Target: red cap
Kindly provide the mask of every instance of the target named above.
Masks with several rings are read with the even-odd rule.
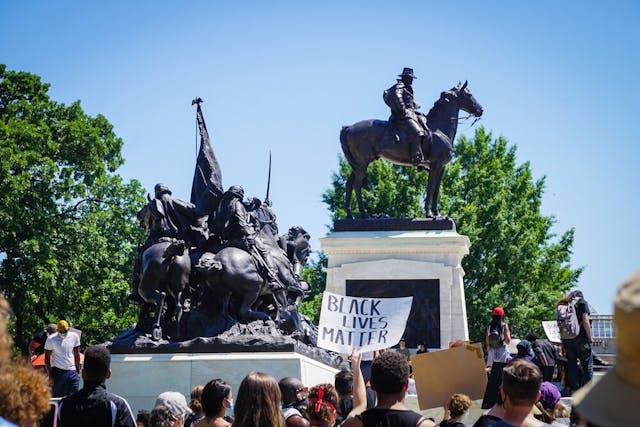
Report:
[[[498,316],[504,316],[505,314],[504,310],[503,308],[498,306],[493,309],[492,314]]]

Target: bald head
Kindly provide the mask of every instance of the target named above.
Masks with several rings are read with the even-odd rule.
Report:
[[[279,382],[279,386],[282,396],[282,402],[286,405],[298,401],[297,392],[301,389],[305,387],[300,380],[296,378],[290,377],[284,377]]]

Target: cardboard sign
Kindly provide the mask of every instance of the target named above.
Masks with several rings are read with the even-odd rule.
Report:
[[[553,321],[543,321],[541,322],[544,329],[546,335],[549,341],[555,343],[561,343],[560,332],[557,323],[554,319]]]
[[[465,393],[473,400],[482,399],[487,385],[487,376],[484,359],[481,348],[475,345],[467,345],[448,349],[415,355],[410,358],[417,390],[419,409],[423,410],[443,406],[453,393]]]
[[[402,337],[411,308],[413,297],[393,298],[369,298],[353,297],[324,292],[322,302],[320,320],[318,330],[318,347],[342,353],[350,353],[353,348],[359,348],[361,352],[372,351],[390,347],[398,343]]]

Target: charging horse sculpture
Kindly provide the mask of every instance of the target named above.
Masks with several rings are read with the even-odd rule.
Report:
[[[478,118],[482,115],[483,109],[468,89],[466,82],[454,87],[448,91],[444,91],[426,116],[426,123],[431,132],[431,138],[422,139],[422,149],[424,159],[419,166],[429,171],[425,204],[426,217],[440,217],[438,203],[440,186],[446,165],[452,160],[453,143],[456,135],[460,109]],[[413,165],[408,141],[397,141],[389,122],[381,120],[365,120],[342,128],[340,135],[341,146],[352,171],[346,183],[345,207],[348,218],[353,218],[351,207],[352,192],[355,190],[359,212],[362,218],[368,218],[361,192],[368,166],[373,161],[381,157],[399,165],[408,166]]]

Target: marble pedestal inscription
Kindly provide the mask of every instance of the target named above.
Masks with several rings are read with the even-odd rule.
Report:
[[[404,335],[408,348],[416,348],[421,343],[425,343],[428,348],[439,347],[441,342],[440,337],[440,284],[438,279],[426,279],[422,280],[346,280],[346,295],[360,297],[391,298],[413,296],[413,302]]]

